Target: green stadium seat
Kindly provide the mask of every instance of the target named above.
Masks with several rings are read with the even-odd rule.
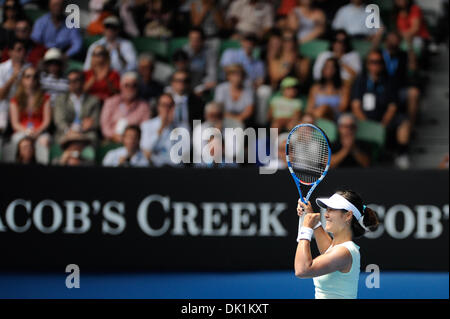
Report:
[[[365,58],[370,51],[372,46],[372,44],[370,41],[364,40],[353,40],[352,43],[352,45],[355,51],[357,51],[363,59]]]
[[[83,39],[83,46],[86,51],[90,46],[92,44],[96,41],[98,41],[101,37],[102,39],[102,35],[96,35],[90,36],[84,36]]]
[[[67,72],[68,72],[72,70],[83,70],[83,68],[84,64],[82,62],[75,60],[70,59],[67,64]]]
[[[169,45],[169,54],[170,58],[172,57],[175,52],[179,49],[183,48],[188,42],[188,38],[184,37],[180,38],[174,38],[170,40]]]
[[[27,18],[31,20],[33,23],[42,16],[48,12],[48,11],[43,10],[39,9],[25,9],[24,11]]]
[[[226,49],[233,48],[240,48],[240,42],[236,40],[225,40],[221,41],[221,42],[219,51],[220,57]]]
[[[81,154],[81,157],[86,160],[94,162],[96,157],[96,151],[94,147],[92,146],[86,146],[83,150]]]
[[[143,37],[139,37],[132,40],[132,41],[138,54],[145,53],[151,53],[162,59],[166,60],[170,60],[169,51],[169,46],[167,41],[162,39],[156,38]]]
[[[372,152],[372,159],[377,160],[382,152],[386,139],[386,130],[383,125],[377,122],[369,120],[364,121],[358,121],[358,129],[356,132],[356,138],[361,141],[368,143],[374,146]]]
[[[358,121],[358,127],[356,135],[357,139],[374,144],[380,148],[384,147],[386,135],[385,128],[379,123],[375,121],[370,120]]]
[[[371,157],[374,162],[378,161],[383,151],[385,143],[386,136],[386,132],[384,127],[380,123],[369,120],[364,121],[359,121],[356,136],[357,139],[372,145],[372,152]]]
[[[316,119],[315,124],[316,125],[324,131],[327,136],[330,143],[334,143],[336,141],[338,134],[337,128],[336,124],[332,121],[325,119]]]
[[[106,143],[102,145],[97,149],[96,154],[96,160],[97,164],[101,165],[103,160],[103,159],[107,153],[111,150],[118,148],[122,146],[123,145],[119,143],[115,143],[109,142],[111,143]]]
[[[372,3],[378,5],[380,10],[381,11],[392,12],[394,8],[394,1],[392,0],[373,0]]]
[[[50,163],[57,158],[59,158],[63,155],[63,151],[58,143],[53,143],[50,148],[49,161]],[[81,157],[89,161],[94,161],[96,157],[96,151],[94,147],[92,146],[88,146],[83,149],[83,150],[81,154]]]
[[[53,160],[60,157],[61,156],[63,152],[59,144],[55,143],[54,143],[50,146],[49,155],[49,163],[52,163]]]
[[[299,46],[301,54],[311,59],[316,59],[318,55],[322,52],[327,51],[329,48],[329,42],[326,40],[312,40]]]

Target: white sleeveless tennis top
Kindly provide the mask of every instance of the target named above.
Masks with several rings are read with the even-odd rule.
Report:
[[[332,247],[342,246],[346,247],[352,255],[352,265],[350,271],[346,273],[344,273],[337,271],[317,277],[313,278],[315,289],[315,299],[356,299],[357,297],[358,283],[360,271],[360,257],[359,246],[350,240]]]

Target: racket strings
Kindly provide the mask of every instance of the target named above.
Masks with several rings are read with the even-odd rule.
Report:
[[[289,146],[289,158],[293,171],[300,180],[305,183],[314,183],[321,177],[326,168],[328,162],[329,154],[328,144],[324,136],[317,130],[308,126],[300,126],[290,135]]]

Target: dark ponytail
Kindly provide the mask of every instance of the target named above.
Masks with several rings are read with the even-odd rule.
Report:
[[[375,211],[365,206],[360,195],[355,192],[351,190],[345,190],[343,191],[337,191],[336,193],[342,196],[355,206],[363,215],[362,224],[365,226],[363,227],[354,215],[351,223],[351,227],[353,234],[353,238],[358,238],[362,236],[366,233],[366,228],[370,231],[374,231],[378,228],[379,222],[378,217]]]

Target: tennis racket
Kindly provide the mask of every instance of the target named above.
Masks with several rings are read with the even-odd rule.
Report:
[[[307,203],[313,191],[324,178],[328,172],[331,156],[331,151],[328,139],[325,133],[319,128],[311,124],[300,124],[292,129],[288,136],[286,144],[286,156],[288,168],[296,184],[302,202]],[[301,185],[305,188],[309,187],[306,197],[303,199]]]

